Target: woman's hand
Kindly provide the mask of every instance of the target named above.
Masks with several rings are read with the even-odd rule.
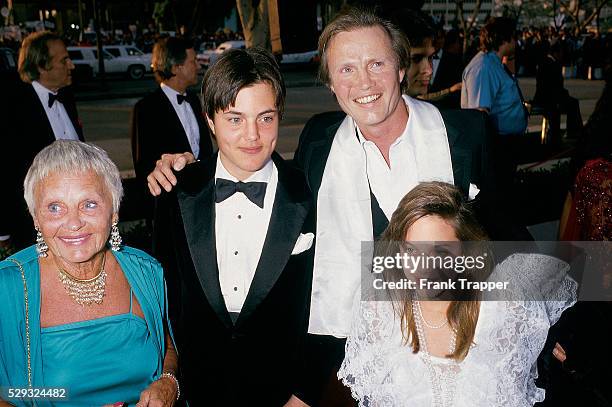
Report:
[[[175,381],[168,377],[162,377],[154,382],[140,394],[140,399],[136,406],[139,407],[169,407],[173,406],[176,400],[178,390]]]

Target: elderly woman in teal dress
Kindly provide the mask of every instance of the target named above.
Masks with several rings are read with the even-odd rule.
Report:
[[[104,151],[94,146],[74,141],[56,141],[37,155],[24,181],[25,199],[37,230],[37,244],[21,251],[0,263],[0,389],[0,406],[52,405],[79,406],[125,405],[151,406],[172,406],[180,394],[177,372],[177,358],[166,316],[167,308],[163,272],[158,262],[142,251],[122,246],[117,225],[119,207],[123,191],[118,169]]]

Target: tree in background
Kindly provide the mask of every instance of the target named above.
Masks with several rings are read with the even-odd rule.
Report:
[[[558,31],[567,23],[573,26],[573,32],[577,35],[583,32],[595,20],[597,22],[602,9],[606,6],[610,4],[611,0],[502,0],[501,5],[503,15],[514,18],[526,24],[533,25],[552,25]]]
[[[236,4],[242,25],[245,42],[247,47],[261,47],[270,50],[276,55],[282,55],[282,47],[280,39],[280,30],[278,12],[278,6],[276,0],[236,0]]]
[[[566,15],[569,20],[573,23],[574,29],[574,34],[578,35],[586,29],[592,22],[598,18],[603,7],[610,3],[610,0],[559,0],[559,8],[560,12]]]
[[[172,27],[174,31],[177,31],[178,26],[176,17],[175,8],[171,0],[166,0],[162,1],[155,2],[152,16],[155,22],[156,28],[159,31],[164,31],[171,27]],[[169,26],[168,21],[172,21]]]
[[[466,19],[466,14],[464,10],[464,0],[456,0],[456,16],[458,23],[458,27],[463,33],[463,55],[467,57],[468,44],[469,46],[470,33],[475,26],[478,21],[478,16],[481,6],[482,0],[476,0],[475,3],[474,8],[469,18]]]

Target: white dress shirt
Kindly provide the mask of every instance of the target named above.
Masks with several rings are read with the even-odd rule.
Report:
[[[269,160],[265,166],[243,182],[267,182],[264,207],[260,208],[249,200],[243,193],[237,192],[222,202],[215,204],[215,228],[217,260],[221,290],[228,311],[240,313],[250,288],[260,257],[268,229],[278,181],[278,173],[273,161]],[[237,182],[238,180],[227,171],[218,156],[217,161],[215,179],[222,178]]]
[[[197,120],[194,112],[191,106],[187,101],[183,101],[180,105],[178,104],[177,95],[182,94],[162,82],[161,88],[171,103],[176,113],[187,136],[193,154],[197,158],[199,154],[199,149],[200,135]]]
[[[55,100],[51,108],[48,104],[49,100],[49,94],[51,93],[56,95],[57,93],[50,90],[45,87],[37,81],[33,81],[32,85],[38,96],[44,109],[53,131],[56,140],[64,139],[67,140],[79,140],[78,134],[75,129],[71,121],[63,104],[59,100]]]
[[[390,166],[385,160],[381,152],[374,142],[365,139],[358,127],[357,130],[358,137],[366,156],[366,171],[371,190],[378,202],[381,209],[389,220],[403,197],[419,183],[416,161],[414,153],[415,149],[410,136],[415,130],[411,124],[410,116],[402,134],[391,144],[389,154]]]

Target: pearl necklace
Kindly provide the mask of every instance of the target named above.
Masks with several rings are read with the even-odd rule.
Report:
[[[103,255],[100,270],[97,275],[89,279],[80,279],[72,275],[60,267],[54,256],[54,261],[58,269],[58,276],[60,281],[71,298],[78,304],[84,306],[82,305],[102,304],[105,293],[105,289],[107,273],[104,269],[106,252],[104,252]]]
[[[413,306],[413,315],[415,308],[418,313],[418,316],[425,326],[431,329],[439,329],[447,325],[448,324],[448,320],[446,317],[444,320],[440,325],[433,325],[427,322],[422,313],[422,310],[419,301],[414,301],[412,302]]]
[[[455,360],[451,360],[446,364],[442,364],[434,359],[428,352],[426,338],[423,326],[425,321],[422,317],[421,308],[419,302],[412,300],[412,307],[417,334],[421,350],[417,353],[427,368],[431,384],[432,394],[432,407],[448,407],[452,406],[456,390],[456,382],[460,369],[459,363]],[[449,346],[449,354],[454,353],[456,346],[456,331],[452,330]],[[441,325],[439,328],[445,325]]]

